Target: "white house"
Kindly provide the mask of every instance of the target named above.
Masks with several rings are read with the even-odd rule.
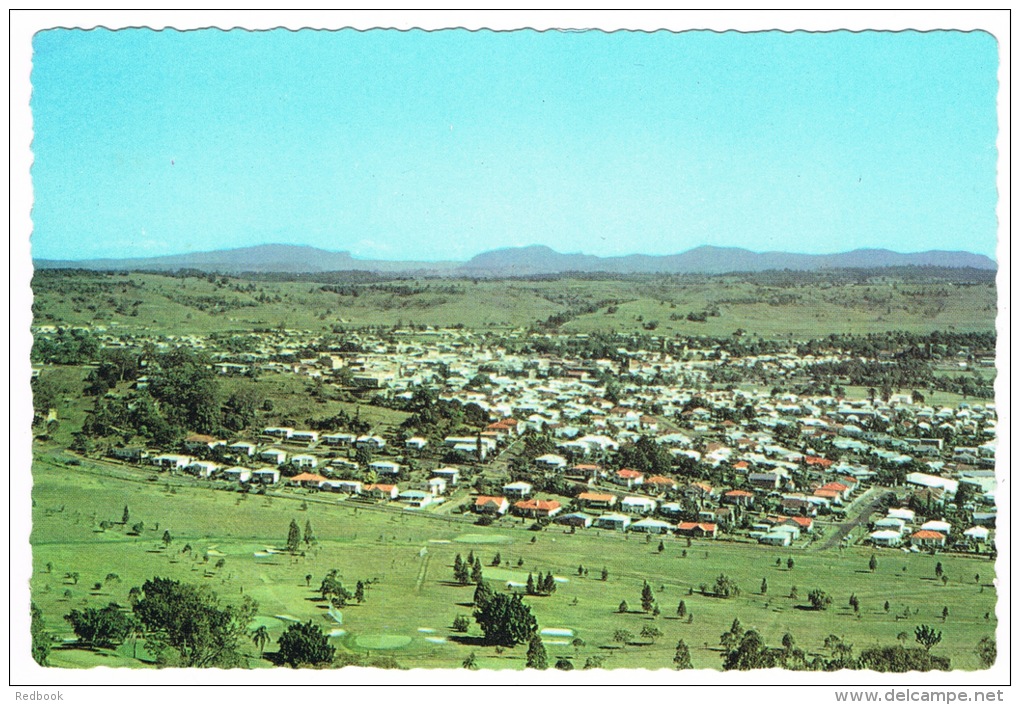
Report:
[[[620,501],[620,506],[621,510],[633,514],[649,514],[655,511],[657,503],[654,499],[647,497],[629,496]]]
[[[222,474],[223,474],[224,479],[243,483],[248,482],[251,478],[252,472],[246,468],[240,467],[232,467],[224,470]]]
[[[562,456],[554,454],[546,454],[535,458],[534,462],[538,467],[547,470],[560,470],[567,466],[567,460]]]
[[[413,437],[406,440],[404,444],[405,449],[420,451],[424,449],[428,443],[426,439],[419,437]]]
[[[319,433],[314,431],[306,430],[294,430],[291,434],[288,440],[297,443],[315,443],[319,441]]]
[[[506,484],[502,488],[505,495],[510,498],[527,498],[532,492],[533,488],[532,484],[522,481]]]
[[[361,436],[356,439],[355,444],[356,448],[366,448],[372,450],[380,450],[386,446],[386,440],[377,436]]]
[[[452,467],[445,467],[434,470],[432,474],[437,477],[445,479],[450,486],[456,486],[459,480],[459,470]]]
[[[649,518],[645,518],[633,523],[629,527],[629,531],[655,534],[668,534],[675,526],[671,523]]]
[[[920,530],[925,531],[936,531],[948,536],[950,534],[952,527],[950,523],[938,520],[931,520],[921,525]]]
[[[272,463],[276,465],[281,465],[285,463],[287,458],[287,453],[281,449],[273,448],[269,448],[259,453],[259,459],[266,462]]]
[[[369,469],[374,471],[379,475],[399,475],[401,468],[401,466],[397,463],[389,461],[374,461],[368,464]]]
[[[151,463],[163,469],[177,470],[184,469],[193,462],[193,458],[190,456],[170,454],[165,454],[151,458]]]
[[[262,468],[252,472],[252,481],[261,484],[277,484],[280,479],[280,474],[279,470],[272,468]]]
[[[596,528],[622,531],[627,529],[632,522],[631,518],[625,515],[612,513],[600,516],[595,519],[594,524]]]
[[[255,444],[244,442],[236,442],[229,445],[227,448],[235,453],[250,456],[248,457],[254,456],[256,449]]]
[[[878,530],[873,532],[869,535],[869,539],[875,546],[896,547],[902,543],[902,535],[900,531],[892,530]]]
[[[289,439],[294,432],[294,429],[289,427],[268,427],[263,430],[263,434],[269,436],[282,439]]]
[[[313,469],[317,467],[318,463],[318,457],[311,455],[294,455],[291,459],[291,464],[302,469]]]
[[[432,495],[445,495],[447,490],[447,481],[445,478],[437,477],[433,477],[428,480],[428,488]]]
[[[341,447],[345,447],[353,445],[357,438],[354,434],[346,433],[336,433],[322,436],[322,442],[330,446]]]

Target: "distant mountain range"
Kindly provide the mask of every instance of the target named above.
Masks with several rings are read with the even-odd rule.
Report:
[[[35,259],[34,264],[39,269],[75,268],[95,270],[137,270],[170,271],[189,269],[227,274],[254,272],[310,273],[340,271],[365,271],[389,273],[428,273],[461,276],[525,276],[571,272],[642,273],[704,273],[753,272],[788,269],[805,271],[844,268],[877,268],[899,266],[968,267],[990,270],[996,269],[995,261],[983,255],[962,251],[930,251],[914,253],[899,253],[883,249],[860,249],[837,254],[819,255],[778,252],[754,252],[746,249],[702,246],[674,255],[655,256],[638,254],[618,257],[601,257],[579,253],[564,254],[542,245],[499,249],[481,253],[464,262],[431,262],[366,260],[355,258],[348,252],[328,251],[308,246],[271,244],[234,249],[144,258],[80,260],[80,261]]]

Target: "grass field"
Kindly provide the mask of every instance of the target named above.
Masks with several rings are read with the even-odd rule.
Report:
[[[178,278],[149,274],[106,275],[94,273],[67,275],[41,274],[33,282],[35,324],[105,326],[132,332],[210,333],[272,327],[324,331],[336,325],[348,327],[409,325],[460,326],[479,330],[524,328],[566,313],[563,331],[585,333],[613,330],[622,333],[653,330],[658,334],[729,336],[739,328],[764,337],[819,337],[835,333],[865,333],[898,330],[917,332],[944,330],[963,332],[994,330],[997,292],[991,283],[962,286],[940,281],[925,283],[877,279],[864,283],[770,285],[767,278],[748,279],[737,276],[588,280],[562,278],[551,281],[497,280],[409,280],[358,289],[358,296],[323,291],[321,284],[305,282],[272,282],[198,277]],[[689,312],[716,311],[702,323],[686,320]]]
[[[607,668],[669,668],[677,639],[687,641],[696,668],[720,668],[719,636],[736,617],[775,646],[788,631],[809,654],[822,653],[825,636],[836,633],[858,649],[897,642],[897,635],[924,623],[943,631],[943,640],[932,653],[951,658],[954,668],[978,669],[974,645],[996,629],[993,563],[977,558],[879,551],[877,572],[867,570],[870,550],[823,551],[780,549],[720,542],[667,539],[664,553],[640,538],[590,530],[571,535],[554,528],[539,533],[505,525],[489,529],[446,518],[338,504],[335,497],[290,491],[271,498],[179,484],[169,491],[165,480],[120,479],[88,461],[73,467],[57,452],[38,454],[33,468],[33,599],[43,611],[49,629],[67,639],[74,637],[62,615],[81,605],[126,604],[129,589],[156,575],[209,585],[226,601],[248,594],[260,603],[258,623],[268,626],[274,643],[291,619],[317,621],[340,649],[372,657],[386,655],[405,667],[456,667],[473,651],[484,668],[524,668],[523,646],[500,653],[476,642],[480,633],[474,621],[467,635],[458,635],[449,627],[457,614],[470,615],[473,588],[452,584],[453,555],[473,550],[486,567],[498,550],[505,564],[484,570],[497,591],[530,572],[551,571],[562,580],[553,596],[528,598],[542,630],[551,662],[566,656],[579,667],[591,654],[605,655]],[[313,589],[329,569],[337,567],[345,584],[374,579],[365,603],[342,609],[342,626],[327,614]],[[115,653],[59,648],[50,657],[54,667],[139,666],[128,643]],[[282,544],[292,517],[302,526],[309,520],[319,541],[302,557],[270,552]],[[711,584],[721,572],[735,579],[743,594],[727,600],[698,595],[698,585]],[[122,525],[100,532],[100,520],[119,521],[126,505],[134,522],[146,523],[142,537],[127,536]],[[639,611],[642,581],[649,580],[663,614],[656,619]],[[830,592],[834,605],[824,613],[802,609],[812,588]],[[664,633],[653,645],[639,638],[642,627],[653,623]],[[616,629],[630,630],[636,639],[624,647],[612,640]],[[673,617],[682,598],[693,615],[693,623]],[[934,578],[935,561],[941,561],[950,580],[946,587]],[[861,615],[855,618],[847,603],[852,592],[861,600]],[[268,666],[251,644],[251,666]],[[174,537],[168,550],[159,541],[165,529]],[[617,614],[621,599],[631,605],[628,614]],[[580,649],[569,645],[574,635],[586,642]],[[763,577],[768,581],[767,595],[758,594]],[[799,600],[788,598],[792,586],[798,587]],[[577,576],[579,564],[589,569],[589,576]],[[949,606],[950,617],[942,623],[942,606]],[[610,572],[606,583],[599,579],[603,566]],[[79,572],[77,585],[64,575]],[[189,543],[192,555],[180,552]]]

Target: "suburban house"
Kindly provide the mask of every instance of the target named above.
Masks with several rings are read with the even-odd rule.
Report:
[[[266,462],[272,463],[276,465],[281,465],[285,463],[287,458],[287,453],[281,449],[273,448],[269,448],[259,453],[259,459]]]
[[[869,535],[869,539],[875,546],[892,547],[898,547],[902,542],[902,535],[900,531],[891,530],[876,530]]]
[[[474,501],[473,510],[477,513],[502,515],[506,513],[509,507],[507,499],[503,497],[485,496],[480,496]]]
[[[299,485],[301,487],[318,489],[322,483],[327,482],[327,478],[320,475],[309,473],[301,473],[288,479],[289,484]]]
[[[389,461],[375,461],[368,464],[368,468],[380,475],[396,476],[400,474],[401,467],[398,463]]]
[[[139,462],[149,457],[148,451],[141,447],[115,447],[110,450],[110,456],[126,462]]]
[[[385,499],[394,500],[399,496],[399,491],[396,485],[382,484],[371,484],[364,487],[364,495],[378,499]]]
[[[628,468],[624,468],[617,471],[612,475],[611,480],[616,484],[624,486],[630,489],[642,485],[644,481],[644,474],[637,470]]]
[[[226,469],[222,472],[222,476],[227,480],[243,483],[248,482],[252,476],[252,471],[242,467],[231,467]]]
[[[537,518],[552,517],[559,513],[562,508],[560,502],[553,500],[547,500],[531,499],[518,501],[514,505],[514,512],[519,515]]]
[[[753,507],[755,498],[753,493],[743,490],[736,489],[725,492],[722,497],[722,502],[744,507]]]
[[[166,470],[179,470],[183,469],[192,463],[194,459],[190,456],[170,454],[156,456],[151,458],[150,462],[160,468]]]
[[[921,525],[919,529],[923,531],[935,531],[943,534],[947,536],[951,533],[952,526],[950,523],[938,520],[931,520]]]
[[[320,484],[320,489],[334,492],[350,494],[350,495],[361,494],[363,489],[363,485],[360,481],[348,480],[327,480]]]
[[[279,470],[271,468],[262,468],[252,472],[251,476],[252,482],[265,485],[278,483],[280,479],[280,474]]]
[[[605,514],[595,519],[594,524],[596,528],[620,531],[626,530],[632,522],[632,519],[628,516],[620,514]]]
[[[437,477],[445,479],[450,486],[457,486],[459,479],[459,470],[452,467],[445,467],[443,468],[439,468],[433,471],[432,474]]]
[[[226,445],[225,441],[203,434],[191,434],[183,440],[183,445],[186,450],[190,452],[194,452],[206,449],[211,449],[218,446]]]
[[[428,443],[426,439],[419,437],[412,437],[405,440],[404,445],[405,449],[410,450],[420,451],[424,449]]]
[[[588,528],[594,523],[594,517],[590,515],[580,512],[558,516],[554,521],[558,524],[574,527],[583,528]]]
[[[790,533],[777,531],[766,533],[758,537],[759,543],[767,545],[787,547],[791,545],[792,541],[792,537]]]
[[[315,443],[319,441],[319,433],[314,431],[302,430],[294,430],[287,440],[294,443]]]
[[[617,502],[617,496],[606,493],[582,492],[577,497],[580,503],[587,508],[597,509],[606,509],[611,507]]]
[[[560,470],[567,466],[567,461],[563,456],[552,454],[546,454],[535,458],[534,461],[537,467],[547,470]]]
[[[928,530],[920,530],[911,535],[910,539],[911,545],[920,548],[944,548],[946,543],[946,535],[940,532]]]
[[[240,441],[231,444],[227,446],[228,449],[236,454],[241,454],[250,457],[254,456],[256,451],[256,444]]]
[[[188,465],[185,469],[188,473],[192,474],[200,478],[207,479],[213,476],[222,466],[218,463],[206,461],[195,461]]]
[[[356,439],[355,444],[355,448],[364,448],[370,450],[380,450],[386,446],[386,440],[377,436],[361,436]]]
[[[437,496],[445,495],[447,490],[447,481],[445,478],[437,477],[432,477],[427,482],[428,489],[431,494]]]
[[[653,499],[648,497],[629,496],[620,501],[620,506],[621,510],[629,513],[645,515],[654,512],[657,506],[657,502]]]
[[[289,439],[294,432],[294,429],[289,427],[268,427],[263,430],[264,435],[284,440]]]
[[[506,496],[510,498],[524,498],[529,497],[533,490],[533,486],[529,483],[523,481],[519,481],[502,486],[503,491]]]
[[[656,492],[661,492],[671,490],[675,490],[678,486],[677,482],[669,478],[660,475],[656,475],[645,479],[644,483],[645,487],[649,488]]]
[[[434,499],[433,495],[427,492],[412,489],[404,491],[398,494],[398,499],[406,504],[411,508],[423,508],[433,503]]]
[[[638,521],[634,522],[629,526],[629,530],[634,532],[654,534],[668,534],[673,530],[674,525],[668,522],[663,521],[651,518],[645,518]]]
[[[355,442],[357,437],[353,434],[347,433],[336,433],[322,436],[322,442],[328,446],[339,447],[347,447],[352,446]]]
[[[678,534],[691,537],[704,538],[715,538],[717,534],[717,526],[715,523],[703,522],[682,522],[676,526]]]
[[[329,466],[336,470],[344,470],[353,472],[358,470],[360,467],[358,463],[345,458],[334,458],[329,461]]]
[[[318,463],[318,457],[311,455],[295,455],[291,457],[290,464],[298,468],[313,469],[317,467]]]

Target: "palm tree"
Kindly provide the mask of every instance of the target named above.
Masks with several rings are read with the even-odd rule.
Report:
[[[270,635],[266,626],[262,625],[257,628],[252,634],[252,641],[260,650],[260,658],[264,653],[264,648],[270,639]]]

